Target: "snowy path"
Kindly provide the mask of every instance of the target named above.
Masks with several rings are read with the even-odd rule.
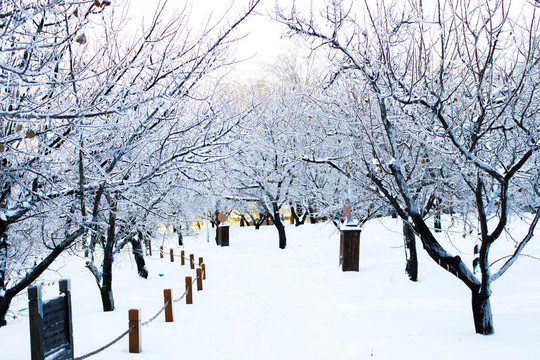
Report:
[[[143,330],[143,354],[127,354],[127,341],[123,340],[91,359],[335,359],[472,359],[479,357],[489,359],[539,359],[540,352],[540,282],[535,279],[540,267],[540,262],[524,258],[507,275],[494,285],[493,306],[497,334],[490,337],[474,335],[470,309],[468,289],[436,266],[420,252],[420,282],[409,282],[403,272],[404,262],[399,223],[385,218],[384,223],[372,222],[362,231],[360,269],[359,273],[344,273],[337,267],[338,237],[331,225],[321,224],[287,228],[289,242],[286,251],[278,250],[276,230],[265,226],[261,230],[232,228],[229,248],[219,248],[213,241],[206,243],[204,231],[197,237],[185,237],[185,252],[204,257],[208,274],[204,291],[194,293],[194,304],[176,303],[174,309],[175,323],[167,323],[160,317]],[[70,274],[73,285],[75,353],[80,356],[104,344],[126,329],[128,308],[141,307],[143,322],[163,305],[162,288],[172,287],[174,299],[182,295],[185,275],[195,275],[189,268],[154,255],[148,262],[150,280],[139,279],[129,258],[116,262],[127,270],[115,269],[114,285],[117,310],[107,314],[101,312],[97,288],[80,261],[70,263],[58,271]],[[5,350],[7,344],[18,343],[18,347],[8,347],[6,359],[29,359],[27,317],[23,314],[20,319],[0,331],[0,347]],[[540,244],[534,240],[527,252],[540,255]],[[53,285],[46,290],[53,296],[56,289]]]

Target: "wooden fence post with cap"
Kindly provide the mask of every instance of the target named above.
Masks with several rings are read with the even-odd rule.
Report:
[[[59,282],[59,292],[64,295],[65,299],[65,315],[66,313],[65,320],[66,334],[68,338],[67,340],[71,346],[71,354],[74,355],[73,344],[73,339],[72,318],[72,314],[71,291],[71,283],[69,279],[61,279]]]
[[[173,322],[173,308],[172,303],[173,305],[172,294],[172,290],[170,289],[164,289],[164,296],[165,312],[165,321],[168,322]]]
[[[190,265],[191,269],[195,269],[194,254],[190,254]]]
[[[206,280],[206,267],[204,263],[202,265],[201,263],[202,273],[202,277],[203,275],[202,279],[205,280]]]
[[[172,247],[170,250],[170,262],[174,262],[174,251]]]
[[[182,266],[185,265],[185,251],[183,250],[181,250],[181,264]]]
[[[129,329],[132,329],[129,335],[129,353],[141,353],[142,351],[141,332],[140,309],[131,309],[128,311],[129,325]]]
[[[351,226],[343,225],[340,229],[340,263],[343,272],[348,271],[359,271],[359,251],[360,237],[361,229],[355,226]]]
[[[37,285],[28,287],[29,311],[30,328],[31,348],[31,360],[42,360],[44,357],[44,341],[42,329],[43,325],[43,305],[41,297],[42,291],[41,286]]]
[[[197,282],[197,291],[199,291],[203,290],[203,284],[202,279],[203,281],[202,274],[202,270],[201,268],[197,268],[196,270]]]
[[[186,288],[187,292],[186,297],[186,304],[193,304],[192,291],[192,277],[188,276],[185,278],[186,284]]]

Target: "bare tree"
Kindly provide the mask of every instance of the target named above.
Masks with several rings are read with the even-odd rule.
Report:
[[[421,2],[400,4],[381,1],[372,6],[365,3],[362,14],[365,25],[352,15],[352,8],[341,1],[329,1],[324,18],[325,23],[313,18],[303,18],[294,11],[289,15],[281,13],[280,18],[293,32],[311,40],[316,45],[323,44],[333,51],[334,82],[350,73],[349,83],[359,84],[371,94],[369,113],[356,112],[359,123],[377,118],[384,135],[375,148],[380,159],[375,165],[365,162],[365,173],[404,221],[410,223],[430,257],[444,269],[462,281],[471,291],[473,316],[476,332],[485,335],[494,333],[490,300],[492,282],[499,278],[516,261],[525,245],[529,242],[540,217],[537,174],[539,130],[538,125],[538,65],[539,53],[537,8],[525,5],[523,14],[514,15],[506,2],[496,1],[473,5],[465,1],[439,1],[433,9],[424,9]],[[459,256],[454,256],[444,248],[424,219],[418,197],[414,195],[414,183],[407,175],[407,166],[427,165],[438,167],[439,174],[434,178],[437,198],[452,207],[477,218],[469,223],[479,234],[480,242],[478,278]],[[527,234],[517,245],[505,264],[497,268],[490,265],[489,254],[492,244],[505,233],[511,210],[524,211],[522,192],[528,193],[527,207],[536,209]],[[423,140],[428,149],[427,156],[416,159],[404,149],[402,141],[408,137]]]
[[[185,17],[177,16],[167,23],[161,23],[166,5],[159,7],[152,21],[138,36],[123,36],[122,21],[108,1],[77,1],[57,0],[48,2],[7,1],[1,4],[2,45],[1,80],[3,102],[0,110],[2,131],[0,139],[2,188],[0,220],[0,321],[2,326],[12,298],[38,277],[56,257],[83,235],[93,243],[103,239],[104,261],[98,275],[105,308],[113,309],[112,298],[112,258],[118,239],[118,212],[126,209],[125,202],[138,203],[134,189],[163,178],[169,173],[187,177],[195,166],[218,158],[216,149],[230,143],[237,135],[234,128],[241,121],[239,117],[213,118],[212,106],[201,100],[207,98],[200,85],[209,72],[227,63],[227,45],[232,38],[232,33],[254,9],[258,1],[252,2],[238,20],[227,25],[218,34],[202,28],[197,39],[191,38],[184,25]],[[87,23],[94,14],[97,20],[90,28]]]

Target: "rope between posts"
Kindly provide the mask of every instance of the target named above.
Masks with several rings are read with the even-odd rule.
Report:
[[[80,357],[77,357],[73,359],[75,360],[82,360],[88,358],[101,352],[108,348],[120,340],[136,328],[133,326],[127,330],[115,339],[102,347],[87,354]]]
[[[132,326],[116,338],[107,344],[91,352],[79,357],[74,358],[74,360],[83,360],[95,355],[105,350],[113,345],[119,341],[135,329],[135,326]],[[170,303],[168,300],[164,305],[155,315],[145,322],[141,323],[141,326],[145,326],[148,325],[158,317],[165,309]],[[181,300],[186,296],[196,281],[202,277],[196,277],[181,296],[177,299],[172,301],[175,303]],[[191,259],[184,256],[183,258],[190,261]],[[201,276],[205,276],[203,271]]]
[[[167,301],[161,309],[151,318],[145,322],[141,324],[141,326],[145,326],[149,324],[159,316],[165,309],[169,304],[169,301]]]
[[[178,302],[184,298],[187,294],[189,291],[191,287],[191,284],[185,291],[178,299],[172,301],[175,303]]]

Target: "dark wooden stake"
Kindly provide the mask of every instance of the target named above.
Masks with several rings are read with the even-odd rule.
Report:
[[[198,262],[199,260],[199,266],[201,266],[204,262],[203,257],[199,257]]]
[[[28,291],[30,324],[31,352],[31,360],[42,360],[44,357],[44,341],[42,329],[43,325],[43,306],[41,296],[42,293],[41,286],[38,285],[34,286],[30,286],[27,291]]]
[[[129,321],[129,329],[134,328],[129,334],[129,353],[142,353],[141,331],[140,309],[130,309],[128,313]]]
[[[340,249],[341,255],[342,271],[359,271],[359,255],[360,229],[356,228],[346,229],[342,228],[341,230]]]
[[[160,258],[164,258],[164,253],[163,246],[160,246]]]
[[[173,262],[174,262],[174,251],[171,247],[170,252],[170,261]]]
[[[181,265],[185,265],[185,251],[183,250],[181,250]]]
[[[192,277],[188,276],[185,278],[186,284],[186,290],[188,290],[187,294],[186,295],[186,304],[193,304],[192,287]]]
[[[203,279],[204,280],[206,280],[206,267],[204,263],[202,264],[201,264]]]
[[[172,294],[172,290],[170,289],[164,289],[164,296],[165,312],[165,322],[173,322],[173,308],[172,303],[173,305]]]
[[[203,290],[203,284],[202,279],[203,281],[202,274],[202,270],[201,268],[197,268],[196,270],[197,280],[197,291],[199,291]]]

